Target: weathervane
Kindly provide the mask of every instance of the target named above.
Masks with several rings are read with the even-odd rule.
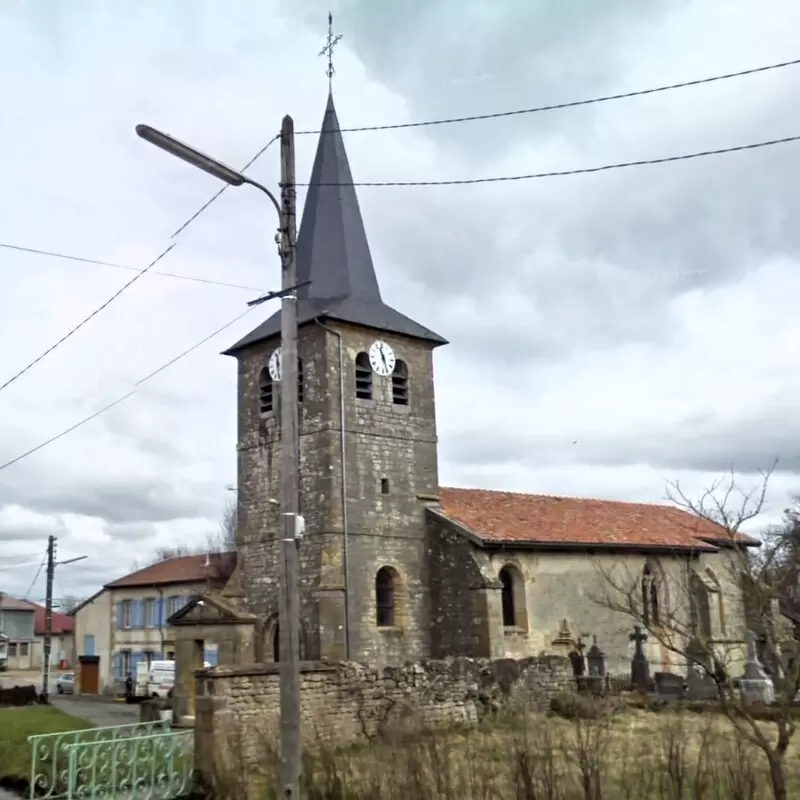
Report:
[[[342,39],[342,35],[333,35],[333,20],[332,13],[329,12],[328,19],[328,33],[325,48],[324,46],[318,55],[327,55],[328,59],[328,63],[326,73],[329,79],[329,86],[335,73],[333,62],[333,50],[337,43]]]

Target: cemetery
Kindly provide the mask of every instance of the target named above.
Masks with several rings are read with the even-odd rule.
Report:
[[[379,668],[347,663],[305,662],[302,677],[304,776],[309,796],[361,798],[441,797],[484,798],[491,788],[500,798],[587,798],[647,797],[712,799],[773,797],[765,754],[736,732],[721,709],[719,687],[758,720],[767,736],[772,736],[775,692],[772,679],[759,660],[755,633],[747,633],[747,660],[740,675],[729,676],[696,639],[685,650],[691,661],[685,674],[651,670],[643,648],[648,635],[637,625],[631,632],[632,655],[627,675],[608,675],[604,650],[595,638],[589,648],[579,639],[569,655],[522,659],[450,659]],[[196,762],[203,786],[214,786],[227,797],[258,797],[277,781],[279,680],[277,664],[213,668],[199,673],[195,724]],[[793,744],[785,759],[788,786],[800,792],[797,745]],[[653,769],[641,770],[643,758]]]

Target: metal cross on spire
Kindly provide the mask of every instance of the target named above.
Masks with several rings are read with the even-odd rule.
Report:
[[[332,13],[329,12],[328,19],[328,33],[325,48],[324,46],[318,55],[327,55],[328,59],[328,63],[326,73],[329,79],[329,86],[335,73],[333,62],[333,50],[337,43],[342,39],[342,35],[333,35],[333,20]]]

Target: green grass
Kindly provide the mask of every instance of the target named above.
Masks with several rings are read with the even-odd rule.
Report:
[[[28,777],[30,772],[30,747],[27,741],[28,736],[33,735],[78,730],[94,727],[90,722],[70,716],[51,706],[28,706],[17,708],[0,708],[0,778],[23,779]]]

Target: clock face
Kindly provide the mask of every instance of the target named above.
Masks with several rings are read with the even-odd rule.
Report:
[[[282,373],[281,356],[281,351],[279,347],[273,351],[269,359],[268,366],[269,373],[273,381],[278,382],[281,380]]]
[[[375,373],[381,376],[389,376],[394,372],[396,361],[394,352],[388,344],[380,340],[374,342],[369,349],[369,357],[370,363]]]

